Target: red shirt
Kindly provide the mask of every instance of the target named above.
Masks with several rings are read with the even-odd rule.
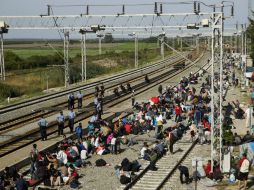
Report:
[[[204,128],[208,129],[210,131],[211,126],[209,122],[205,120],[203,122]]]
[[[176,116],[177,115],[181,115],[182,111],[181,107],[180,106],[176,106],[175,109]]]
[[[207,177],[210,173],[211,171],[211,164],[209,163],[205,166],[204,165],[204,169]]]
[[[240,168],[244,160],[248,158],[244,157],[240,159],[238,165],[239,163],[239,168]]]
[[[127,134],[130,134],[132,130],[132,126],[131,125],[127,123],[125,126],[125,130]]]

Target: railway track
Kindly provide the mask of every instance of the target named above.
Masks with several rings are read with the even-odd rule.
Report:
[[[2,157],[10,153],[36,141],[40,139],[40,135],[38,127],[22,135],[15,136],[12,138],[2,143],[0,143],[0,157]],[[148,85],[144,82],[142,82],[132,87],[135,89],[136,94],[142,93],[143,92],[155,86],[159,83],[169,79],[170,78],[182,72],[182,70],[176,69],[172,69],[168,71],[166,71],[157,77],[151,78],[150,80],[150,84]],[[104,107],[111,107],[124,101],[130,98],[130,94],[126,94],[120,97],[115,97],[112,95],[108,97],[107,96],[106,102],[104,99]],[[91,107],[90,111],[89,109],[80,113],[78,113],[75,122],[79,122],[86,118],[91,117],[94,111]],[[57,132],[57,122],[56,121],[49,123],[47,130],[47,134],[50,135]],[[65,127],[67,127],[68,123],[66,121],[65,123]],[[185,68],[186,69],[191,66],[191,65]]]
[[[38,120],[41,116],[48,117],[56,112],[67,108],[67,106],[66,101],[54,105],[54,107],[44,108],[41,109],[28,114],[13,118],[10,120],[0,123],[0,135],[12,129],[13,128],[18,128]],[[174,62],[178,57],[174,56],[157,64],[155,65],[157,66],[161,64],[165,65],[165,63],[168,63],[167,67],[169,67],[175,64],[179,63],[179,64],[185,60],[181,59],[177,60],[179,61]],[[134,83],[139,80],[142,80],[144,76],[142,74],[141,76],[137,76],[134,78],[124,82]],[[164,66],[163,68],[159,68],[147,74],[152,75],[158,73],[165,69]],[[87,93],[83,99],[88,99],[93,97],[95,93],[91,92]],[[111,85],[107,87],[107,91],[108,91],[119,85],[121,83],[117,83]],[[97,83],[95,83],[94,86],[90,87],[86,87],[86,85],[81,88],[86,89],[90,88],[95,87]],[[71,92],[69,91],[63,94],[60,92],[61,96],[65,96],[67,94]],[[130,75],[137,73],[137,71],[135,72],[128,72],[129,74]],[[90,108],[91,104],[84,108],[86,110]],[[79,89],[72,89],[72,92],[76,91],[80,89],[80,87],[77,88]],[[153,67],[149,66],[145,69],[149,69]],[[143,70],[146,68],[141,68],[138,72],[143,69]],[[21,102],[21,106],[25,106]],[[50,99],[53,97],[51,96],[48,98]],[[15,108],[18,105],[14,105]],[[7,107],[8,110],[11,107]],[[55,94],[54,97],[56,96]],[[47,100],[42,100],[45,101]],[[1,113],[1,108],[0,111]]]
[[[69,93],[76,92],[80,90],[85,90],[90,88],[94,88],[96,85],[100,85],[103,82],[105,84],[122,78],[128,76],[140,73],[140,72],[144,72],[147,70],[155,68],[155,67],[163,65],[164,66],[167,62],[172,60],[172,61],[177,58],[179,58],[179,56],[175,55],[171,57],[170,57],[167,59],[160,61],[156,62],[155,64],[149,65],[145,67],[138,69],[133,70],[119,74],[115,75],[112,77],[107,78],[102,81],[98,81],[87,84],[69,89],[64,90],[60,92],[51,94],[44,95],[40,97],[30,99],[30,100],[23,101],[19,103],[14,104],[0,108],[0,114],[1,114],[15,110],[21,108],[31,105],[40,103],[44,101],[47,101],[51,99],[55,99],[55,98],[68,95]]]
[[[173,155],[178,155],[177,157],[180,161],[182,155],[183,158],[187,156],[186,151],[191,148],[190,146],[195,146],[195,144],[193,144],[191,145],[186,143],[186,138],[188,137],[184,137],[176,143],[175,147],[179,146],[181,147],[183,151],[180,151]],[[183,71],[179,70],[172,70],[172,72],[171,74],[166,72],[164,74],[164,78],[163,76],[160,80],[154,81],[153,82],[152,86],[155,86],[164,81],[168,80],[168,79],[181,73]],[[109,105],[108,103],[108,107],[110,107],[116,104],[120,103],[125,100],[123,100],[120,98],[116,99],[120,102],[115,101],[111,101]],[[165,165],[169,165],[165,163],[168,159],[168,157],[166,157],[161,159],[161,165],[164,162]],[[29,167],[26,167],[22,169],[22,173],[28,173]],[[141,93],[141,91],[145,91],[152,87],[150,87],[150,86],[146,88],[148,89],[142,88],[139,91],[138,89],[138,93]],[[183,70],[186,70],[190,68],[194,64],[190,64]],[[158,164],[160,164],[158,160],[157,164],[158,169],[159,168],[163,168],[163,166]],[[128,97],[121,97],[126,100],[131,96],[126,96]],[[152,173],[148,174],[152,177],[149,178],[153,178],[153,174]],[[148,171],[142,170],[145,171],[143,175],[141,176],[145,176],[145,173]],[[166,171],[169,169],[164,168],[164,171]],[[11,146],[9,147],[12,148],[16,146]],[[21,148],[21,146],[20,145],[17,149]],[[181,156],[179,156],[178,153],[181,153]],[[54,132],[52,128],[52,130],[52,135]],[[161,177],[158,179],[160,180],[163,178]],[[165,77],[166,75],[171,75],[166,77]],[[173,171],[171,175],[173,175],[174,172]],[[128,190],[127,186],[123,188],[125,189],[126,187]],[[80,115],[81,119],[83,119],[85,118],[82,118]],[[171,158],[172,158],[172,156],[168,156]],[[148,184],[152,184],[151,182]],[[136,186],[132,186],[133,188]],[[147,188],[143,188],[141,189],[145,189]],[[31,142],[27,143],[30,144]],[[165,184],[167,182],[166,180]],[[167,188],[166,188],[166,189],[170,190]],[[37,141],[39,138],[38,136],[38,138]],[[26,140],[28,139],[23,139]],[[1,146],[0,149],[1,151]],[[34,138],[33,140],[35,140]],[[23,144],[22,146],[24,146]],[[29,164],[28,162],[27,164]],[[165,172],[164,174],[166,174]],[[151,181],[150,179],[149,181]],[[129,189],[131,189],[130,187]],[[151,188],[151,185],[150,186]],[[162,186],[163,188],[163,185]]]
[[[139,175],[138,178],[131,183],[124,187],[122,188],[125,190],[157,190],[162,189],[162,188],[168,180],[174,173],[181,162],[185,159],[195,146],[197,141],[190,143],[188,135],[185,135],[179,140],[174,144],[174,151],[175,151],[173,155],[171,154],[164,156],[156,162],[156,167],[159,169],[156,171],[152,171],[148,169],[148,165]]]
[[[121,186],[121,189],[126,190],[161,190],[159,189],[168,190],[178,190],[183,187],[179,183],[179,178],[175,174],[178,166],[188,158],[189,161],[193,156],[191,152],[195,147],[197,143],[198,138],[194,142],[190,143],[190,138],[186,134],[174,144],[174,150],[176,150],[173,155],[171,154],[164,156],[156,161],[156,166],[158,169],[157,171],[153,171],[149,170],[149,163],[146,164],[144,170],[141,170],[136,178],[130,183],[125,186]],[[208,70],[211,66],[209,64],[205,64],[202,68],[207,68],[204,70]],[[190,166],[190,162],[188,162],[187,165]],[[173,179],[171,178],[175,175]],[[173,185],[172,183],[173,180]]]

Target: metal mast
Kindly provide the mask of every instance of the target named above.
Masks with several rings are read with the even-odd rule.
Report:
[[[81,65],[82,69],[81,74],[82,81],[85,81],[86,82],[87,77],[86,70],[87,66],[86,68],[87,63],[86,50],[86,32],[82,30],[80,30],[81,36],[81,57],[82,67]]]
[[[0,74],[1,80],[5,80],[5,67],[4,58],[3,43],[3,34],[4,33],[0,32]]]
[[[65,31],[64,34],[64,62],[65,66],[64,64],[65,70],[65,87],[68,87],[70,83],[70,78],[69,63],[69,31]]]

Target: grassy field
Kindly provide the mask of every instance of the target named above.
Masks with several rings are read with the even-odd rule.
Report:
[[[21,97],[15,97],[11,102],[16,102],[26,98],[43,94],[43,91],[47,89],[47,80],[48,82],[48,87],[51,88],[60,87],[64,86],[64,71],[63,67],[46,67],[41,68],[13,70],[7,71],[6,81],[2,82],[0,84],[7,85],[3,88],[9,89],[13,89],[14,92],[20,92]],[[130,69],[134,67],[134,42],[126,42],[122,43],[116,43],[102,44],[102,55],[98,56],[98,48],[96,43],[87,44],[87,75],[88,79],[107,74],[118,72],[126,69]],[[36,55],[45,56],[52,55],[56,52],[45,45],[36,43],[37,44],[11,44],[6,46],[5,51],[9,50],[26,60],[30,57]],[[161,59],[160,53],[160,49],[158,48],[156,43],[149,43],[139,42],[139,66]],[[80,80],[81,68],[81,61],[79,45],[78,43],[72,43],[70,46],[70,50],[69,54],[72,59],[71,65],[71,73],[70,73],[72,82],[77,82]],[[4,105],[7,104],[6,98],[9,97],[5,94],[0,92],[0,104]],[[63,51],[59,43],[54,45],[59,51]],[[172,52],[168,50],[165,51],[165,56],[169,56]],[[8,61],[6,59],[6,65],[8,65]],[[62,59],[59,56],[58,59]]]
[[[9,50],[13,52],[22,58],[27,58],[34,55],[42,55],[40,56],[52,55],[56,52],[63,52],[63,49],[62,44],[56,43],[58,44],[51,44],[51,46],[55,48],[54,49],[49,46],[49,45],[34,43],[35,44],[16,45],[6,45],[5,47],[5,51]],[[104,54],[107,52],[111,51],[115,52],[120,53],[124,51],[133,51],[134,49],[134,42],[126,42],[122,43],[111,43],[103,44],[102,42],[102,54]],[[81,53],[80,44],[76,43],[72,43],[74,44],[70,44],[69,52],[69,56],[72,58]],[[98,55],[99,53],[98,44],[96,43],[90,43],[92,44],[87,44],[87,55],[90,56]],[[153,49],[157,47],[157,43],[151,43],[139,42],[138,45],[139,50],[148,49]]]

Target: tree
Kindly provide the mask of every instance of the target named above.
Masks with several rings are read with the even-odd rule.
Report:
[[[114,40],[112,34],[106,34],[104,38],[104,42],[107,43],[112,43]]]
[[[247,35],[249,39],[250,37],[251,42],[250,47],[251,52],[250,55],[253,60],[254,60],[254,20],[253,20],[249,18],[250,23],[247,29]]]

